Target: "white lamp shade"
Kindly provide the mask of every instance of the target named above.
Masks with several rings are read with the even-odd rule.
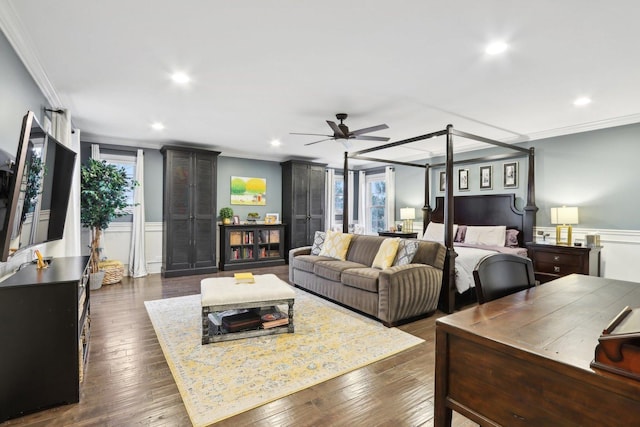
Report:
[[[578,207],[568,207],[564,206],[562,207],[551,208],[551,224],[578,224],[579,220]]]
[[[406,207],[408,208],[401,208],[400,211],[400,219],[404,220],[407,219],[415,219],[415,208],[410,208]]]

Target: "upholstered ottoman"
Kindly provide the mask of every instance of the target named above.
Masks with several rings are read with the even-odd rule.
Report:
[[[236,283],[234,277],[207,278],[201,281],[202,333],[202,344],[265,335],[269,335],[281,333],[294,333],[293,307],[295,298],[294,288],[273,274],[255,275],[255,283]],[[287,325],[265,329],[260,329],[209,335],[209,314],[234,309],[247,309],[273,306],[287,304],[289,321]]]

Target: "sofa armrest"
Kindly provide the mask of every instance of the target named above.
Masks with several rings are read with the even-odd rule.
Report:
[[[289,251],[289,280],[292,284],[293,282],[293,260],[296,256],[303,255],[309,255],[311,252],[312,246],[303,246],[305,247],[294,248]]]
[[[407,319],[432,312],[436,310],[442,283],[443,271],[433,266],[422,264],[409,264],[401,266],[394,266],[380,272],[379,279],[379,318],[388,324],[392,325],[403,319]]]

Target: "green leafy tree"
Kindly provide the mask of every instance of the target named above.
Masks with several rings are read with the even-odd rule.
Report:
[[[102,233],[115,218],[125,215],[122,210],[128,206],[127,199],[127,192],[138,184],[137,182],[127,177],[125,169],[108,163],[104,161],[91,159],[81,168],[81,225],[91,229],[91,250],[92,254],[91,265],[92,272],[97,272],[100,255],[100,238]]]

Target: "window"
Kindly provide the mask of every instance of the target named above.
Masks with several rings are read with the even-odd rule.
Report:
[[[385,210],[387,193],[386,188],[385,173],[366,175],[366,203],[365,207],[367,216],[366,221],[367,227],[366,234],[374,234],[378,232],[387,229]]]
[[[106,161],[106,163],[114,165],[119,168],[124,168],[127,176],[131,180],[135,180],[136,172],[136,153],[118,153],[100,152],[100,159]],[[127,202],[128,206],[121,211],[127,215],[115,219],[115,221],[132,221],[133,207],[134,203],[133,196],[133,188],[127,188]]]
[[[344,203],[344,176],[334,175],[332,188],[333,188],[334,215],[334,219],[333,223],[340,225],[343,221]]]

